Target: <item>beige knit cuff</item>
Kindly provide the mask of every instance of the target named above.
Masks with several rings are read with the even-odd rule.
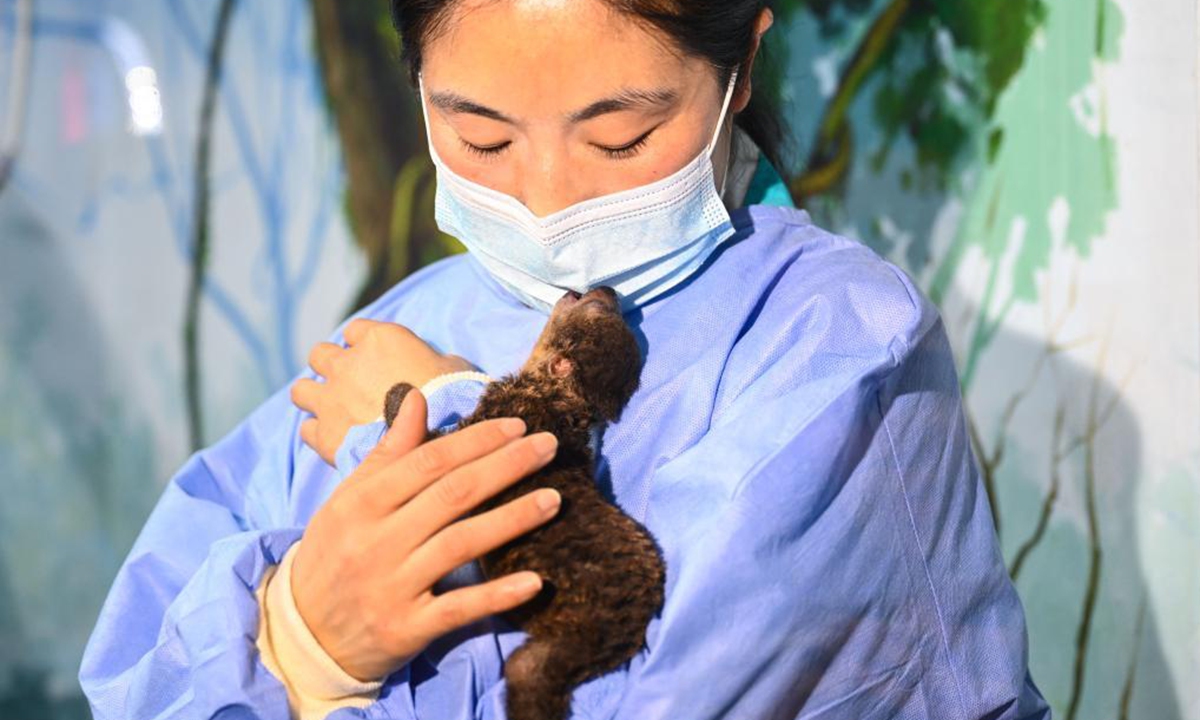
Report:
[[[289,707],[293,719],[305,720],[321,718],[338,707],[352,706],[361,708],[371,704],[378,696],[384,680],[365,682],[352,677],[326,653],[300,615],[291,592],[291,566],[300,543],[296,542],[285,554],[280,564],[268,568],[256,592],[260,610],[260,627],[256,641],[264,666],[283,682],[288,691]]]

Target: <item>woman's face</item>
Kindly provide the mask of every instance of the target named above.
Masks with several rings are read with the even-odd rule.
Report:
[[[667,38],[614,11],[599,0],[459,0],[441,31],[425,42],[422,73],[432,143],[443,162],[462,177],[517,198],[537,216],[545,216],[583,200],[649,183],[675,172],[702,152],[714,132],[727,88],[719,87],[713,69],[700,59],[685,57],[672,48]],[[728,118],[713,152],[717,185],[721,184],[728,152],[732,116],[749,101],[749,85],[731,100]]]

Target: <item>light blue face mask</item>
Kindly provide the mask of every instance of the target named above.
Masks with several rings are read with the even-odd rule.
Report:
[[[423,79],[419,80],[430,155],[436,167],[435,221],[440,229],[460,240],[491,275],[525,304],[548,313],[567,289],[583,292],[605,284],[618,292],[623,312],[638,308],[688,278],[723,241],[735,233],[715,181],[711,156],[727,112],[738,74],[733,72],[716,128],[704,151],[678,171],[652,183],[582,201],[540,218],[515,198],[466,179],[450,170],[436,153],[430,135]]]

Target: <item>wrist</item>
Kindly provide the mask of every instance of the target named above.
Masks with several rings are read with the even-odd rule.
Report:
[[[276,651],[287,655],[292,683],[305,690],[305,694],[326,699],[358,695],[378,690],[382,683],[382,675],[378,676],[369,669],[357,667],[338,659],[336,649],[319,639],[317,630],[300,611],[296,593],[294,563],[299,551],[300,541],[285,556],[280,564],[278,573],[267,590],[267,605],[272,614],[281,622]]]

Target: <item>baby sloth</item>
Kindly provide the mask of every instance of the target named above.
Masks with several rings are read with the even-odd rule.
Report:
[[[572,692],[579,684],[614,670],[635,655],[644,643],[646,626],[663,604],[665,571],[660,549],[647,529],[601,496],[593,476],[594,457],[589,445],[591,428],[602,421],[615,421],[638,385],[642,361],[635,338],[620,314],[615,292],[605,286],[581,295],[571,291],[558,301],[530,356],[520,371],[489,384],[473,414],[458,423],[458,429],[490,418],[521,417],[530,432],[551,431],[560,440],[555,458],[546,466],[503,490],[471,513],[479,514],[541,487],[555,488],[562,496],[561,509],[551,521],[481,557],[480,566],[489,579],[522,570],[537,572],[543,579],[542,591],[528,602],[503,614],[506,621],[528,633],[528,639],[505,663],[508,720],[563,720],[569,713]],[[388,392],[384,416],[389,428],[410,385],[401,382]]]

